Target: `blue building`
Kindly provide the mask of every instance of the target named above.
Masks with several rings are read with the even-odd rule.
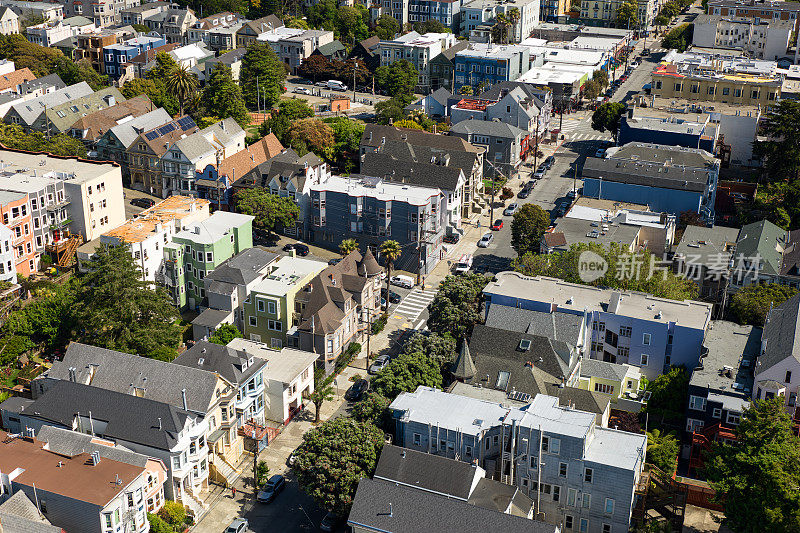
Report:
[[[107,74],[110,80],[118,80],[124,73],[124,66],[129,63],[131,59],[149,50],[162,46],[166,44],[166,40],[161,37],[141,36],[136,38],[127,40],[122,43],[118,44],[109,45],[103,48],[103,73]]]
[[[446,27],[451,29],[454,33],[458,33],[460,27],[461,1],[419,0],[410,0],[408,5],[409,15],[409,22],[423,22],[427,20],[436,20]]]
[[[472,86],[476,94],[498,82],[514,81],[530,69],[530,52],[527,47],[516,45],[489,45],[475,42],[470,48],[457,52],[454,59],[455,73],[455,93],[464,85]]]
[[[609,148],[603,158],[588,157],[583,168],[583,196],[649,205],[651,211],[670,213],[677,216],[684,212],[698,213],[709,224],[713,223],[715,199],[721,161],[702,149],[633,142],[620,147]]]
[[[621,119],[618,137],[618,144],[623,145],[633,142],[651,143],[669,146],[680,146],[688,148],[698,148],[713,154],[718,130],[718,126],[710,122],[710,115],[706,114],[696,122],[672,116],[666,117],[634,117],[634,108],[630,108],[627,116]]]

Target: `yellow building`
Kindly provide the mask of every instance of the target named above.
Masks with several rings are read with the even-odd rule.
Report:
[[[612,403],[616,403],[621,399],[625,400],[638,401],[640,384],[642,378],[640,368],[626,364],[617,364],[593,359],[583,358],[580,364],[580,374],[578,388],[602,394],[607,395]]]

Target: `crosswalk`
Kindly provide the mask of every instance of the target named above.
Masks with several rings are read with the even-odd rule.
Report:
[[[595,133],[575,133],[570,136],[570,140],[575,141],[580,140],[587,141],[606,140],[610,140],[610,135],[606,133],[597,132]]]
[[[407,318],[413,321],[423,312],[435,296],[436,292],[432,290],[426,291],[419,289],[414,289],[405,297],[395,309],[394,313]]]

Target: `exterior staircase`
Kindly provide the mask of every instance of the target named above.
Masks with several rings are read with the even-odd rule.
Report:
[[[55,253],[56,257],[56,263],[61,269],[69,266],[75,256],[77,250],[83,241],[82,237],[78,234],[73,234],[66,239],[47,246],[47,251]]]
[[[215,472],[218,482],[222,482],[229,486],[235,482],[242,473],[230,464],[220,455],[215,455],[214,461],[211,465]]]
[[[188,491],[183,491],[183,495],[182,502],[189,510],[193,514],[195,522],[201,517],[202,517],[209,508],[209,505],[203,502]]]

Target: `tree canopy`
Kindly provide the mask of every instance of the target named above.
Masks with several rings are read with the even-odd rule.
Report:
[[[630,0],[622,3],[618,6],[616,13],[616,23],[617,27],[626,28],[635,28],[638,21],[638,4],[634,1]]]
[[[625,104],[618,102],[606,102],[599,106],[592,116],[592,128],[599,131],[609,131],[615,136],[618,130],[621,116],[624,114],[626,108]]]
[[[756,400],[745,410],[735,431],[738,442],[731,444],[717,444],[712,450],[705,463],[707,479],[718,494],[725,511],[723,523],[734,531],[749,532],[767,531],[785,533],[800,531],[800,439],[795,435],[793,423],[784,408],[784,396],[779,396],[769,400]]]
[[[243,335],[234,324],[222,324],[208,339],[209,342],[225,346],[236,338],[243,338]]]
[[[376,21],[375,31],[376,35],[382,40],[390,40],[394,39],[395,35],[400,32],[401,28],[399,23],[392,15],[385,13]]]
[[[331,160],[333,155],[334,141],[334,136],[333,129],[327,124],[316,118],[306,118],[292,122],[286,135],[286,144],[290,145],[299,155],[303,155],[309,151],[313,152],[320,157],[327,160]]]
[[[40,151],[66,157],[86,157],[87,153],[86,146],[78,139],[66,134],[58,134],[47,139],[42,132],[25,132],[20,125],[12,124],[0,124],[0,143],[9,148],[18,149],[35,152]]]
[[[371,381],[372,390],[381,395],[391,400],[402,392],[414,392],[418,386],[423,386],[441,388],[442,384],[442,377],[440,365],[437,360],[420,351],[410,353],[403,353],[394,359],[380,372]]]
[[[245,103],[241,88],[232,78],[232,72],[229,66],[219,63],[212,71],[211,75],[202,94],[201,101],[205,112],[221,119],[232,117],[240,126],[244,127],[250,123],[251,118]]]
[[[730,302],[729,311],[734,319],[741,324],[747,324],[763,328],[769,310],[780,305],[786,300],[797,294],[798,290],[791,286],[775,284],[753,284],[742,288],[732,295]]]
[[[672,426],[681,425],[685,415],[685,405],[688,394],[688,389],[690,374],[684,367],[672,367],[668,373],[662,374],[654,380],[647,382],[646,389],[651,395],[649,400],[643,409],[643,413],[650,414],[650,424],[657,426],[664,424]]]
[[[783,99],[771,106],[770,110],[761,122],[759,127],[763,140],[756,140],[753,146],[754,154],[759,156],[764,163],[764,173],[772,180],[797,179],[800,175],[800,101]]]
[[[412,102],[411,96],[407,94],[402,94],[395,97],[377,102],[374,107],[378,123],[384,125],[402,120],[406,117],[405,107]]]
[[[480,304],[483,290],[489,282],[488,278],[480,274],[468,273],[456,275],[449,275],[441,282],[439,290],[429,306],[429,315],[428,326],[431,331],[440,335],[449,335],[455,338],[459,338],[470,333],[474,324],[480,320]]]
[[[294,226],[299,217],[300,211],[296,203],[287,197],[282,197],[272,194],[268,190],[261,188],[252,188],[237,191],[234,198],[237,211],[255,217],[253,227],[266,231],[273,232],[282,227]]]
[[[417,84],[418,72],[414,66],[408,61],[403,59],[390,64],[378,67],[375,72],[375,82],[377,86],[387,91],[391,96],[406,95],[413,94],[414,89]]]
[[[655,427],[652,431],[647,433],[647,450],[646,457],[648,463],[653,464],[668,475],[672,475],[677,465],[677,458],[679,450],[679,442],[674,432],[664,432]]]
[[[539,206],[532,203],[528,203],[523,205],[513,216],[511,227],[511,245],[519,255],[523,255],[529,252],[538,253],[541,238],[545,230],[550,226],[550,215]]]
[[[662,46],[666,48],[678,50],[680,52],[684,52],[692,43],[694,26],[691,24],[681,24],[669,32],[667,34],[662,40]]]
[[[285,88],[286,68],[283,63],[274,52],[269,44],[256,41],[250,44],[242,59],[240,74],[240,83],[245,100],[249,109],[254,110],[258,108],[268,109],[277,103]]]
[[[304,434],[302,443],[295,453],[296,458],[293,468],[302,489],[313,498],[322,508],[346,517],[352,505],[358,483],[363,478],[372,476],[383,445],[383,432],[370,422],[360,422],[348,417],[341,416],[326,421]]]

